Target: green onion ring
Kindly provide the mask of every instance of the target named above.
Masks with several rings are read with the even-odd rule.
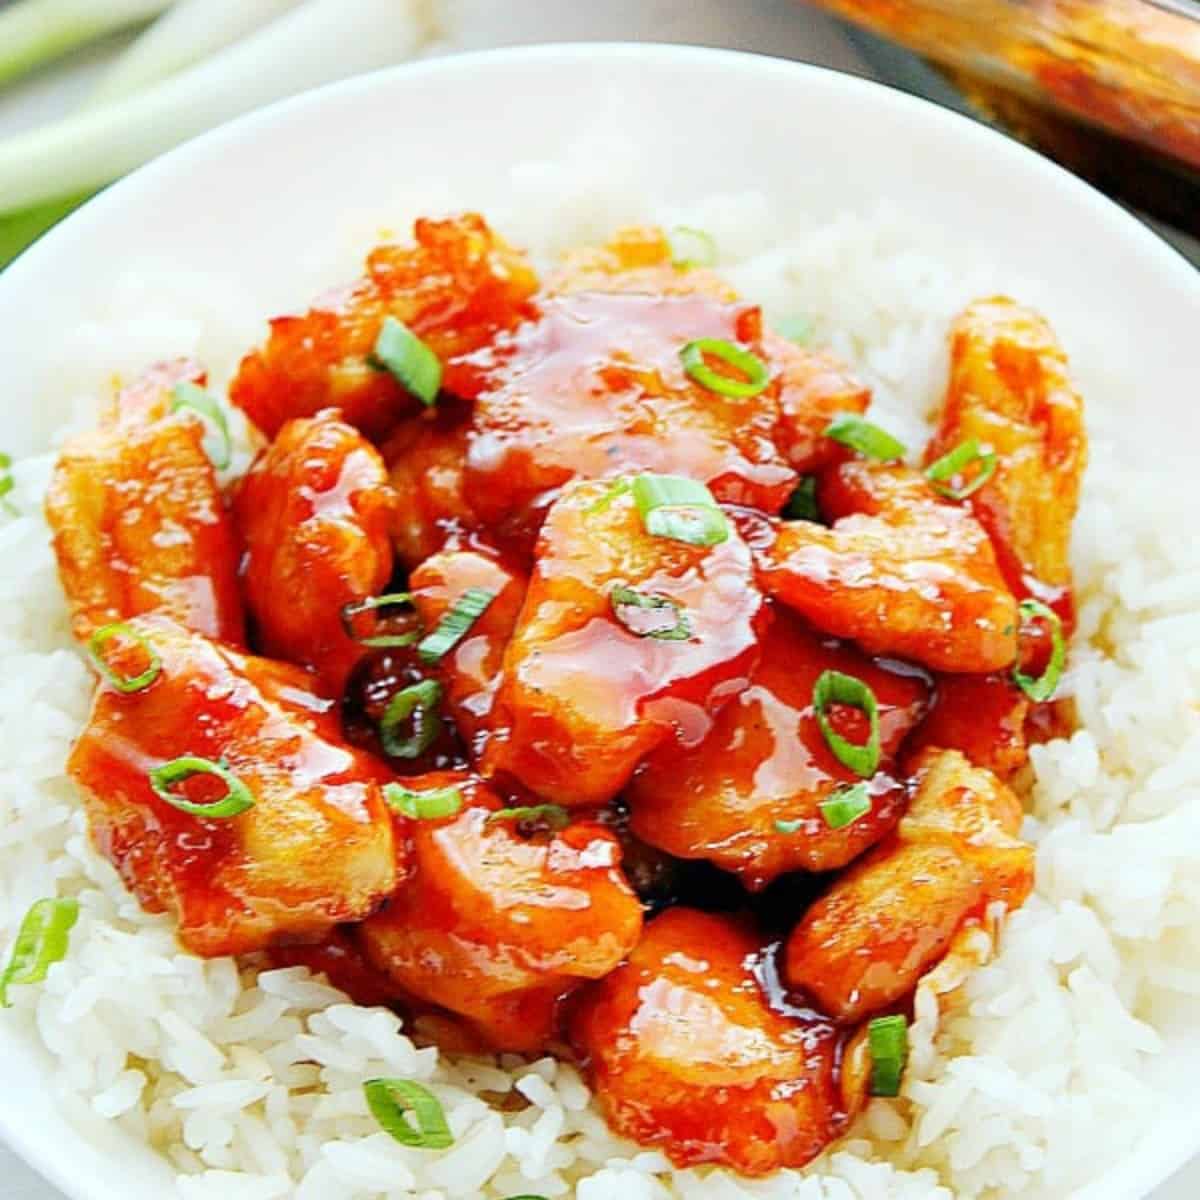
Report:
[[[123,694],[136,693],[150,686],[158,677],[163,669],[161,659],[148,637],[127,623],[119,621],[104,625],[93,632],[87,645],[87,654],[98,673],[117,691]],[[103,648],[108,642],[117,637],[125,637],[135,642],[148,656],[149,664],[145,670],[134,676],[120,676],[103,658]]]
[[[766,364],[751,351],[725,339],[701,338],[687,343],[680,352],[680,359],[687,375],[707,390],[724,396],[741,398],[756,396],[765,390],[770,382],[770,373]],[[709,366],[705,359],[706,354],[740,371],[747,377],[743,380],[720,373]]]
[[[443,690],[441,684],[435,680],[427,679],[404,687],[390,699],[380,721],[379,730],[383,749],[388,756],[405,759],[417,758],[433,744],[442,729],[442,722],[438,712]],[[406,737],[400,737],[398,730],[403,724],[411,719],[413,731]]]
[[[428,1089],[414,1081],[395,1078],[374,1078],[363,1083],[363,1090],[370,1112],[383,1130],[403,1146],[440,1151],[455,1144],[442,1105]],[[409,1121],[410,1112],[416,1125]]]
[[[861,783],[840,787],[818,806],[826,824],[830,830],[838,830],[853,824],[871,811],[872,804],[866,783]]]
[[[72,898],[43,898],[32,905],[23,919],[12,948],[8,964],[0,974],[0,1007],[10,1007],[7,991],[9,986],[38,983],[45,979],[50,966],[64,958],[68,949],[70,931],[77,921],[79,910],[78,901]]]
[[[705,484],[686,477],[643,473],[634,478],[632,488],[635,502],[647,533],[699,546],[713,546],[724,542],[731,536],[728,521]]]
[[[233,445],[226,416],[218,400],[203,388],[193,382],[184,380],[176,384],[171,393],[173,412],[189,408],[215,427],[220,437],[220,450],[208,450],[210,459],[217,470],[223,470],[229,466],[232,459]]]
[[[418,628],[403,634],[362,637],[356,631],[354,618],[365,612],[372,611],[382,608],[412,604],[411,594],[406,592],[384,594],[345,605],[341,610],[341,622],[347,637],[365,646],[374,648],[407,646],[418,640],[423,635]]]
[[[873,1096],[892,1097],[898,1096],[908,1053],[907,1020],[902,1014],[873,1018],[868,1024],[868,1042],[872,1060],[870,1091]]]
[[[925,473],[933,488],[948,499],[964,500],[984,486],[993,475],[997,467],[997,455],[993,452],[982,452],[977,439],[971,438],[963,441],[928,467]],[[980,464],[977,473],[956,489],[949,481],[961,475],[970,466],[976,463]]]
[[[824,436],[850,448],[869,458],[885,461],[901,459],[907,451],[905,445],[889,433],[858,415],[851,413],[843,413],[835,417],[824,430]]]
[[[1061,619],[1055,611],[1041,601],[1034,599],[1021,600],[1018,610],[1024,624],[1037,618],[1046,621],[1049,627],[1052,640],[1052,648],[1050,658],[1045,669],[1040,677],[1033,677],[1021,671],[1018,665],[1013,668],[1012,678],[1025,695],[1039,704],[1053,698],[1060,682],[1065,662],[1066,648]]]
[[[822,734],[830,749],[840,762],[863,778],[869,778],[875,774],[881,757],[880,727],[876,697],[870,687],[858,678],[827,669],[819,677],[814,685],[812,702]],[[856,744],[844,738],[834,730],[828,716],[828,707],[834,703],[856,707],[868,717],[871,729],[866,744]]]
[[[158,797],[180,811],[205,819],[227,819],[241,814],[254,806],[255,799],[251,791],[223,761],[215,761],[193,755],[184,755],[163,764],[147,773],[150,786]],[[226,795],[213,802],[198,803],[187,800],[170,791],[172,785],[202,774],[212,775],[222,780],[228,788]]]
[[[655,593],[644,593],[623,585],[616,585],[610,591],[610,603],[614,617],[626,629],[637,637],[676,641],[689,639],[691,635],[690,622],[685,608],[671,598]],[[637,628],[632,617],[624,615],[622,610],[630,608],[650,612],[672,612],[674,622],[669,626],[642,630]]]
[[[443,371],[441,361],[431,348],[403,323],[389,315],[384,320],[368,362],[376,369],[386,371],[407,391],[427,407],[435,406],[440,389]]]
[[[418,645],[418,653],[423,662],[431,665],[437,663],[458,644],[495,598],[496,593],[482,588],[472,587],[460,596],[441,619],[436,629],[422,639]]]
[[[391,809],[413,820],[429,820],[442,819],[457,815],[463,805],[463,797],[460,788],[449,786],[420,791],[411,790],[397,783],[389,783],[383,786],[384,800]]]

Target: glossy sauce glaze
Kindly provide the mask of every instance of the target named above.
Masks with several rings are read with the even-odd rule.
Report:
[[[102,429],[67,446],[47,505],[80,638],[104,621],[128,621],[97,654],[104,681],[71,760],[95,841],[145,907],[174,915],[184,945],[202,955],[257,951],[322,972],[362,1003],[391,1005],[447,1052],[574,1053],[615,1130],[685,1166],[716,1163],[753,1176],[807,1163],[849,1128],[871,1087],[870,1021],[909,1013],[923,976],[1030,893],[1034,852],[1018,837],[1022,807],[1005,780],[1028,781],[1027,741],[1064,731],[1069,702],[1030,703],[1030,677],[1049,671],[1052,622],[1017,605],[1033,593],[1068,611],[1070,523],[1087,447],[1062,353],[1041,318],[1002,298],[971,305],[952,329],[950,380],[930,462],[975,435],[997,454],[992,477],[965,499],[914,467],[857,452],[838,427],[869,411],[870,389],[831,353],[786,342],[706,267],[679,264],[663,232],[640,229],[571,254],[545,280],[477,216],[418,221],[413,245],[376,248],[361,279],[322,298],[306,315],[276,319],[265,345],[245,356],[230,395],[259,428],[263,443],[230,508],[203,450],[199,420],[170,402],[175,382],[204,380],[195,363],[161,365],[123,394]],[[440,394],[409,395],[411,363],[384,365],[372,353],[386,317],[406,323],[419,359],[442,367]],[[157,772],[182,755],[201,757],[209,771],[156,791]],[[215,816],[219,769],[231,773],[250,805]],[[784,507],[803,473],[806,503]],[[713,338],[698,362],[684,347]]]

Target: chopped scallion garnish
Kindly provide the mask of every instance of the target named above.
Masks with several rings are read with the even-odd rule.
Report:
[[[363,1088],[368,1107],[381,1128],[395,1140],[405,1146],[424,1149],[437,1150],[449,1148],[454,1142],[442,1105],[428,1089],[414,1081],[394,1078],[378,1078],[365,1081]],[[416,1124],[410,1122],[409,1113]]]
[[[487,819],[488,823],[503,821],[510,821],[529,828],[543,828],[556,831],[566,828],[570,822],[570,816],[566,809],[557,804],[540,804],[540,805],[508,807],[492,812]]]
[[[899,1095],[901,1082],[906,1063],[908,1051],[907,1020],[902,1014],[873,1018],[868,1024],[868,1043],[872,1060],[870,1090],[872,1096],[893,1097]]]
[[[176,384],[172,390],[172,412],[189,408],[215,429],[217,436],[216,444],[206,445],[206,450],[215,468],[221,471],[231,465],[233,445],[226,416],[218,400],[203,388],[193,382],[184,380]]]
[[[993,475],[997,466],[997,455],[993,452],[982,452],[977,439],[971,438],[963,441],[928,467],[925,473],[934,489],[947,498],[958,500],[964,500],[981,488]],[[975,473],[968,478],[965,473],[973,465],[977,466]],[[956,478],[963,481],[955,485]]]
[[[707,487],[702,483],[685,477],[644,473],[637,476],[632,483],[633,496],[646,531],[653,536],[668,538],[699,546],[711,546],[725,542],[730,534],[728,521]]]
[[[1060,681],[1065,661],[1066,648],[1061,619],[1055,611],[1041,601],[1034,599],[1026,599],[1019,604],[1019,613],[1024,624],[1039,619],[1047,623],[1052,641],[1052,647],[1048,662],[1041,676],[1033,677],[1021,671],[1019,665],[1013,668],[1012,679],[1029,698],[1039,703],[1048,701],[1054,696]]]
[[[654,593],[644,593],[619,584],[610,590],[610,601],[613,613],[618,622],[637,637],[664,640],[687,640],[691,635],[690,621],[682,605],[668,597]]]
[[[392,757],[410,759],[418,757],[428,749],[436,739],[443,726],[438,711],[442,695],[442,686],[435,680],[423,680],[399,690],[390,700],[380,721],[379,732],[384,753]],[[406,724],[412,727],[407,736],[400,733]]]
[[[846,446],[869,458],[888,461],[902,458],[907,451],[904,444],[884,430],[856,414],[844,413],[834,418],[823,432],[825,436]]]
[[[866,782],[838,788],[830,797],[819,804],[819,809],[826,824],[832,830],[839,830],[852,824],[871,811],[872,805]]]
[[[450,786],[420,791],[415,791],[396,783],[388,783],[383,788],[384,799],[390,808],[413,820],[425,820],[442,819],[456,815],[463,807],[463,798],[460,789]]]
[[[460,596],[441,619],[437,627],[418,644],[418,654],[426,664],[435,664],[457,645],[495,598],[495,592],[473,586]]]
[[[67,953],[70,931],[78,919],[79,902],[72,898],[44,898],[34,903],[23,918],[7,964],[0,976],[0,1007],[10,1007],[6,989],[13,985],[25,985],[44,981],[51,965],[63,959]]]
[[[714,238],[706,231],[690,226],[680,225],[673,228],[668,236],[672,257],[672,265],[679,269],[685,270],[700,267],[713,267],[717,260],[717,247]]]
[[[348,637],[362,645],[375,648],[408,646],[422,637],[419,625],[407,632],[396,634],[376,634],[365,637],[358,629],[355,619],[363,613],[391,607],[412,606],[411,595],[407,593],[390,593],[369,598],[362,601],[345,605],[341,611],[341,619],[344,631]]]
[[[8,497],[15,487],[15,483],[10,470],[12,463],[11,456],[6,453],[0,452],[0,506],[11,515],[18,516],[20,512]]]
[[[803,476],[783,509],[782,515],[786,520],[802,520],[820,523],[822,518],[816,499],[816,476]]]
[[[881,755],[880,727],[876,697],[870,687],[858,678],[827,669],[818,677],[813,692],[813,705],[820,728],[826,742],[837,759],[863,778],[870,778],[876,772]],[[834,731],[829,715],[829,708],[833,703],[855,707],[867,716],[870,728],[868,742],[857,745]]]
[[[388,371],[402,387],[427,407],[435,405],[440,390],[443,370],[439,358],[412,330],[391,315],[384,320],[369,361],[378,369]]]
[[[774,823],[776,831],[785,835],[790,835],[799,831],[806,824],[803,819],[786,820],[782,819],[777,819]]]
[[[256,800],[250,790],[225,763],[191,755],[184,755],[151,770],[148,774],[150,786],[158,797],[182,812],[208,819],[226,819],[239,815],[254,806]],[[192,802],[170,790],[172,786],[198,775],[211,775],[221,780],[228,788],[225,795],[212,802]]]
[[[770,375],[767,365],[749,350],[725,339],[703,338],[688,342],[679,353],[686,374],[707,390],[728,397],[751,397],[763,392],[770,382]],[[706,360],[706,356],[714,358],[741,373],[746,378],[738,378],[715,370]]]
[[[94,631],[88,642],[88,656],[98,673],[117,691],[124,694],[136,693],[150,686],[158,677],[162,669],[160,657],[148,638],[142,633],[125,622],[114,622],[103,626]],[[111,641],[118,638],[124,638],[135,643],[145,654],[148,661],[144,670],[134,675],[120,675],[103,658],[104,647]]]

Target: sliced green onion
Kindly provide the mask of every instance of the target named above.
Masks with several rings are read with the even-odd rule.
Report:
[[[515,823],[543,826],[554,831],[566,828],[570,822],[570,816],[566,809],[557,804],[539,804],[541,805],[507,807],[491,813],[487,819],[488,823],[499,821],[511,821]]]
[[[149,784],[157,796],[180,811],[199,817],[211,819],[227,819],[246,811],[255,805],[255,799],[249,788],[222,762],[191,755],[184,755],[151,770],[148,774]],[[171,786],[198,775],[211,775],[220,779],[227,787],[227,793],[215,801],[204,803],[191,802],[171,791]]]
[[[1049,660],[1041,676],[1033,677],[1021,671],[1018,665],[1013,668],[1012,679],[1028,697],[1038,703],[1050,700],[1057,690],[1065,662],[1066,648],[1061,619],[1058,614],[1044,603],[1035,599],[1026,599],[1021,602],[1018,610],[1023,622],[1041,618],[1048,624],[1052,640],[1052,648]]]
[[[673,228],[668,236],[672,255],[672,265],[679,269],[686,270],[698,267],[713,267],[717,260],[717,246],[714,238],[707,232],[691,226],[680,225]]]
[[[436,629],[421,640],[418,646],[418,652],[422,660],[428,664],[435,664],[457,645],[495,598],[495,592],[473,586],[456,600],[453,606],[441,619]]]
[[[442,1105],[428,1089],[414,1081],[395,1078],[377,1078],[365,1081],[363,1088],[368,1107],[381,1128],[395,1140],[405,1146],[433,1150],[448,1149],[454,1142]],[[410,1112],[416,1125],[409,1121]]]
[[[760,394],[770,383],[770,375],[767,365],[749,350],[725,339],[703,338],[688,342],[679,353],[686,374],[707,390],[722,395],[732,397],[750,397]],[[739,379],[716,371],[706,363],[706,354],[741,372],[747,378]]]
[[[389,315],[384,321],[369,360],[376,369],[388,371],[400,385],[427,407],[435,405],[441,385],[443,367],[437,355],[403,323]]]
[[[868,1042],[872,1060],[870,1091],[873,1096],[892,1097],[898,1096],[908,1053],[907,1020],[902,1014],[873,1018],[868,1024]]]
[[[798,316],[800,317],[786,318],[773,324],[774,331],[786,339],[798,345],[806,345],[815,331],[815,321],[809,317]]]
[[[843,413],[834,418],[824,431],[824,436],[850,448],[867,457],[887,461],[903,458],[907,450],[904,444],[881,428],[855,414]]]
[[[421,637],[420,627],[401,634],[362,636],[356,629],[355,618],[363,613],[383,608],[406,605],[412,607],[411,594],[405,592],[379,595],[362,601],[345,605],[341,611],[341,619],[344,631],[348,637],[362,645],[375,648],[382,647],[403,647],[411,644]]]
[[[6,453],[0,452],[0,504],[10,515],[19,516],[19,511],[8,497],[15,487],[15,483],[10,471],[12,463],[11,456]]]
[[[646,531],[653,536],[664,537],[699,546],[712,546],[725,542],[730,534],[728,521],[707,487],[702,483],[686,477],[642,473],[632,481],[633,496]]]
[[[585,515],[589,516],[607,511],[614,501],[631,490],[632,482],[626,477],[615,481],[599,499],[585,510]]]
[[[993,475],[997,466],[997,455],[993,452],[982,452],[977,439],[971,438],[962,442],[927,468],[925,474],[936,491],[950,499],[959,500],[965,499],[981,488]],[[978,464],[978,471],[969,479],[965,479],[964,472],[973,464]],[[964,476],[964,482],[955,488],[951,481],[960,476]]]
[[[217,399],[204,389],[191,381],[181,381],[172,388],[172,411],[190,409],[215,428],[220,440],[216,447],[206,445],[206,450],[214,467],[218,470],[226,469],[231,463],[233,446],[226,416]]]
[[[147,637],[125,622],[115,622],[103,626],[94,631],[89,640],[87,653],[95,668],[114,689],[123,694],[135,693],[149,687],[158,677],[162,669],[161,658]],[[119,637],[124,637],[136,643],[146,653],[149,663],[145,670],[134,676],[121,676],[103,659],[103,650],[108,642]]]
[[[823,737],[837,759],[861,777],[870,778],[876,772],[881,755],[880,728],[876,697],[870,687],[858,678],[827,669],[818,677],[813,692],[813,705]],[[856,744],[838,734],[833,728],[828,715],[829,706],[836,703],[856,707],[868,717],[871,729],[866,744]]]
[[[669,597],[653,593],[644,593],[619,584],[610,590],[610,601],[613,613],[619,623],[636,636],[642,638],[648,637],[661,640],[687,640],[691,635],[690,623],[684,607]]]
[[[783,510],[782,515],[785,519],[806,521],[820,523],[822,518],[816,499],[816,476],[809,475],[802,478],[793,492]]]
[[[399,690],[390,700],[380,721],[379,730],[384,752],[391,757],[410,759],[418,757],[430,747],[440,733],[442,725],[438,710],[442,695],[442,685],[435,680],[423,680]],[[411,732],[406,736],[401,736],[400,729],[406,722],[411,722]]]
[[[449,786],[422,791],[414,791],[395,783],[388,783],[383,788],[384,799],[390,808],[413,820],[423,820],[442,819],[456,815],[463,807],[463,797],[459,788]]]
[[[774,822],[775,828],[780,834],[789,835],[796,833],[805,825],[804,819],[786,820],[779,819]]]
[[[852,824],[871,811],[872,804],[866,783],[859,783],[854,785],[839,788],[827,799],[819,804],[819,809],[826,824],[832,830],[839,830]]]
[[[34,903],[23,918],[8,963],[0,976],[0,1007],[10,1007],[7,991],[9,986],[33,984],[44,980],[51,965],[63,959],[67,953],[70,931],[78,919],[79,902],[72,898],[44,898]]]

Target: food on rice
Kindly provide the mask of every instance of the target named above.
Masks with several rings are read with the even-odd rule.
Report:
[[[943,647],[930,667],[878,658],[869,624],[859,645],[834,640],[806,613],[761,597],[776,528],[804,525],[805,491],[825,521],[872,516],[879,480],[902,480],[918,511],[968,515],[974,495],[994,485],[1010,504],[1002,455],[976,491],[989,444],[949,475],[931,478],[863,455],[823,433],[845,413],[892,425],[866,405],[867,390],[830,352],[783,346],[767,329],[747,349],[794,393],[771,427],[775,450],[792,475],[785,496],[725,495],[673,504],[693,541],[648,530],[632,484],[669,473],[633,458],[597,474],[577,463],[542,496],[496,500],[496,516],[482,516],[462,479],[475,445],[473,409],[447,394],[460,366],[464,397],[487,374],[487,339],[443,363],[443,393],[433,413],[390,387],[362,409],[402,500],[393,532],[402,573],[331,601],[301,580],[285,598],[265,587],[263,611],[330,630],[335,607],[346,660],[329,673],[297,648],[285,654],[314,669],[272,700],[286,717],[322,731],[325,750],[377,763],[375,782],[398,786],[387,821],[403,878],[376,916],[333,914],[231,949],[267,944],[280,968],[248,958],[239,978],[221,974],[223,959],[194,968],[232,992],[226,1016],[192,1008],[198,1040],[145,1050],[99,1103],[131,1114],[160,1096],[150,1136],[186,1171],[210,1170],[183,1191],[261,1184],[261,1194],[320,1197],[435,1191],[450,1195],[578,1194],[582,1197],[716,1196],[739,1185],[703,1162],[775,1177],[778,1190],[805,1186],[793,1167],[853,1131],[815,1170],[873,1195],[860,1155],[876,1158],[894,1196],[940,1195],[917,1153],[883,1165],[908,1109],[865,1096],[896,1064],[895,1022],[908,1016],[911,1044],[905,1104],[918,1114],[958,1078],[933,1049],[937,997],[968,982],[987,995],[998,915],[1023,901],[1032,880],[1032,850],[1013,835],[1020,810],[997,776],[1028,786],[1026,712],[1033,742],[1047,726],[1040,685],[1057,674],[1050,617],[1025,608],[985,665]],[[613,648],[633,647],[639,697],[668,700],[652,748],[623,758],[607,750],[641,721],[606,703],[586,717],[597,750],[574,757],[581,681],[536,659],[565,633],[594,637],[593,677],[622,677]],[[575,256],[572,284],[548,275],[546,298],[636,287],[739,305],[706,271],[672,268],[644,233],[619,248]],[[388,1121],[374,1133],[361,1085],[382,1074],[425,1086],[446,1115],[452,1146],[410,1157]],[[536,912],[528,932],[519,905],[558,887],[556,847],[579,838],[606,861],[580,863],[613,898],[608,908]],[[758,569],[738,568],[738,621],[691,626],[701,592],[673,589],[705,580],[705,563],[735,551]],[[228,831],[254,820],[258,804],[229,818],[203,815],[224,798],[198,775],[150,794],[156,809]],[[669,652],[729,637],[745,660],[721,683],[708,668],[677,683]],[[366,1004],[388,1001],[445,1054],[415,1048],[389,1014],[352,1008],[294,963],[305,963]],[[889,869],[913,856],[935,858],[944,899],[921,911],[925,875],[901,868],[903,913],[889,909]],[[145,647],[118,629],[97,650],[105,669],[126,683],[145,670]],[[513,862],[481,853],[491,839],[534,867],[506,909],[486,881]],[[599,1125],[558,1035],[567,1033],[614,1129],[657,1149],[641,1156]],[[867,684],[881,728],[871,763],[857,753],[875,741],[863,692],[812,695],[826,670]],[[212,1063],[236,1052],[269,1055],[267,1091]],[[95,927],[86,910],[67,962],[49,972],[43,1002],[53,1005]],[[462,916],[473,932],[448,931],[413,884],[421,878],[456,895],[435,910]],[[951,1181],[984,1178],[971,1162],[950,1166],[935,1132],[924,1155]],[[105,615],[155,643],[168,624],[118,608]],[[333,367],[305,376],[304,405],[340,385]],[[540,319],[532,292],[520,320],[493,336],[503,346]],[[487,1045],[558,1055],[536,1062],[478,1057]],[[752,380],[742,368],[702,351],[699,364],[738,383]],[[137,692],[101,685],[117,706],[149,699],[165,674]],[[976,696],[989,699],[983,730],[959,717]],[[425,1131],[426,1101],[410,1088],[409,1128]],[[139,935],[170,953],[170,930],[149,923]],[[799,470],[816,477],[779,514]],[[273,338],[271,369],[287,375],[287,350]],[[382,374],[360,329],[354,355]],[[337,874],[335,860],[307,880],[319,891]],[[535,953],[539,919],[562,922]],[[635,884],[651,917],[639,941]],[[691,998],[686,993],[708,977],[730,983]],[[876,959],[890,980],[854,974]],[[438,447],[428,476],[419,462],[423,445]],[[270,520],[247,500],[238,521]],[[259,661],[213,646],[227,664]],[[523,693],[509,683],[521,671],[536,684]],[[775,716],[768,739],[753,709]],[[597,428],[595,450],[621,438]],[[1015,936],[1047,919],[1038,907]],[[185,1135],[173,1112],[195,1112]],[[286,538],[258,543],[277,554]]]

